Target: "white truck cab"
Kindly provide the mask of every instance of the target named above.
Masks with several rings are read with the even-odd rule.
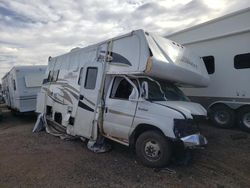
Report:
[[[205,119],[207,114],[206,110],[199,104],[191,102],[175,84],[162,80],[157,80],[150,77],[140,77],[126,75],[122,76],[115,76],[114,74],[105,98],[105,109],[103,125],[103,135],[108,138],[116,141],[128,146],[135,145],[136,152],[144,164],[150,166],[163,166],[170,158],[171,144],[181,141],[186,148],[193,148],[203,146],[207,144],[206,138],[200,134],[196,120],[203,118]]]

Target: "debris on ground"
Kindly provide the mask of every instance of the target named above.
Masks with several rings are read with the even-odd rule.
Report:
[[[162,172],[170,174],[176,174],[176,171],[172,169],[168,168],[155,168],[154,171],[155,172],[157,173]]]
[[[87,148],[95,153],[102,153],[107,152],[111,150],[111,145],[106,142],[104,137],[102,136],[100,136],[96,141],[94,140],[89,140],[87,146]]]
[[[209,140],[209,146],[204,150],[198,150],[192,153],[192,162],[188,166],[178,165],[174,162],[167,166],[171,170],[163,169],[159,169],[155,170],[144,166],[140,163],[136,161],[136,155],[127,147],[111,141],[112,147],[112,151],[99,155],[89,151],[84,143],[78,140],[66,142],[56,137],[49,135],[44,132],[40,132],[35,134],[31,132],[36,120],[36,116],[14,116],[7,108],[3,108],[3,118],[0,124],[0,187],[93,187],[97,188],[110,187],[129,187],[133,188],[138,187],[148,188],[183,187],[216,187],[220,188],[227,187],[249,187],[250,178],[249,174],[250,164],[250,135],[245,139],[235,141],[231,139],[230,135],[242,133],[238,130],[220,129],[213,126],[208,122],[200,126],[201,131]],[[177,172],[171,176],[172,170]]]

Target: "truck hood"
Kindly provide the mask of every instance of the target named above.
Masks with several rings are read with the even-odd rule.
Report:
[[[207,112],[200,104],[186,101],[156,101],[158,102],[153,102],[155,103],[164,106],[169,107],[173,109],[175,109],[184,113],[187,118],[193,118],[192,115],[196,115],[207,116]]]

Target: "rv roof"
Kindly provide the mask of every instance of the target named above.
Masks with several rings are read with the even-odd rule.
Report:
[[[145,31],[142,29],[137,29],[139,30],[134,30],[128,33],[121,35],[111,38],[108,39],[101,42],[90,45],[89,45],[85,47],[79,48],[81,47],[76,47],[70,50],[70,52],[74,52],[82,49],[85,48],[85,49],[95,47],[96,45],[100,45],[109,41],[110,41],[126,37],[127,36],[132,35],[133,32],[140,31]],[[61,56],[65,54],[63,54],[55,57],[59,57]]]
[[[15,65],[17,66],[13,66],[2,78],[2,79],[6,77],[11,71],[15,70],[19,69],[17,70],[29,69],[42,68],[46,68],[47,65]]]
[[[227,14],[223,16],[216,18],[200,24],[184,29],[173,33],[171,33],[167,35],[166,36],[166,37],[170,37],[174,35],[175,35],[188,31],[196,29],[202,27],[206,25],[208,25],[212,23],[218,22],[227,18],[228,18],[244,13],[250,11],[250,7],[246,8],[232,13]]]

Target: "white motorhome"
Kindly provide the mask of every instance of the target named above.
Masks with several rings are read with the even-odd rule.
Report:
[[[36,102],[37,94],[40,90],[45,72],[46,70],[46,66],[15,66],[7,73],[5,75],[2,79],[3,94],[4,96],[6,105],[11,109],[16,112],[22,112],[20,113],[35,111],[36,107]]]
[[[198,55],[203,58],[211,81],[207,88],[188,88],[183,89],[184,93],[193,101],[200,103],[208,110],[209,116],[215,125],[225,128],[230,128],[236,124],[245,130],[250,131],[250,88],[249,86],[250,78],[250,8],[242,10],[187,29],[168,35],[166,37],[178,42],[195,52]]]
[[[63,130],[70,135],[95,140],[101,135],[107,138],[127,146],[135,146],[136,152],[143,164],[150,166],[162,166],[170,160],[172,144],[178,143],[185,147],[190,148],[202,146],[207,143],[206,139],[200,134],[195,120],[206,117],[206,110],[199,104],[190,102],[177,86],[182,84],[191,86],[202,87],[208,85],[209,78],[204,65],[201,59],[192,55],[185,47],[167,39],[140,30],[136,30],[124,35],[87,47],[74,49],[63,55],[49,59],[45,80],[38,98],[37,112],[45,114],[47,122],[53,123],[54,129]]]

